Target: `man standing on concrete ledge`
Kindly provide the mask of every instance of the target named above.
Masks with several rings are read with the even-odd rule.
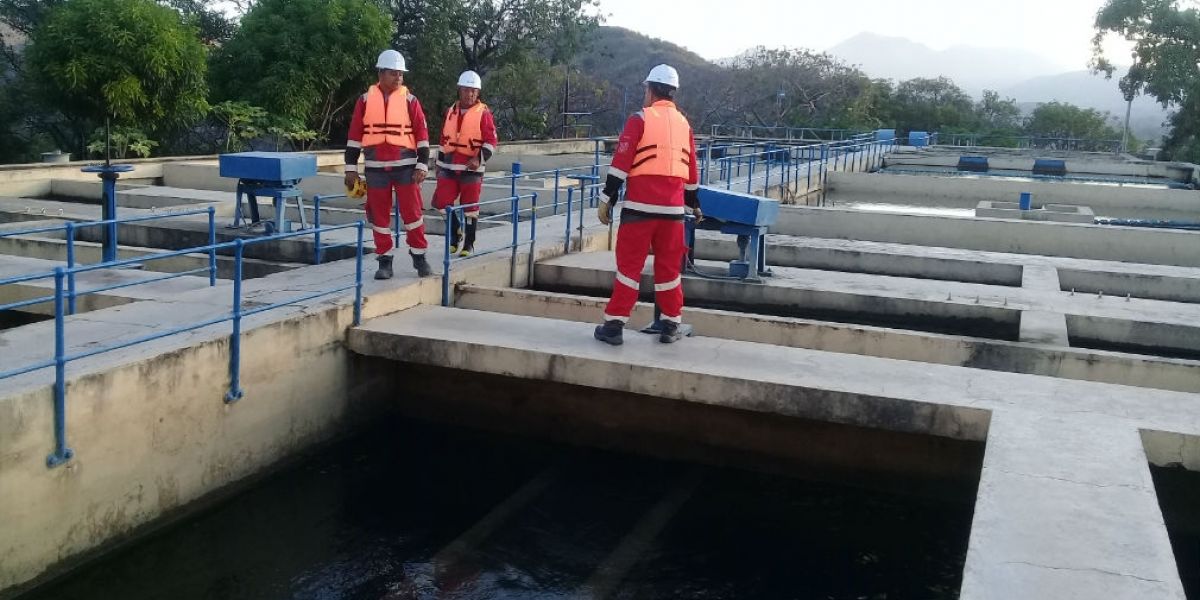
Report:
[[[435,209],[444,210],[458,200],[464,208],[465,240],[457,218],[451,220],[450,252],[468,257],[473,250],[479,213],[479,201],[486,162],[496,150],[497,136],[493,117],[487,105],[480,101],[481,77],[473,71],[466,71],[460,75],[458,82],[458,100],[448,111],[442,127],[440,150],[437,157],[437,183],[433,203]]]
[[[352,188],[359,177],[357,164],[361,150],[365,155],[364,163],[367,192],[366,214],[372,228],[378,268],[374,279],[390,279],[393,275],[391,214],[394,191],[414,268],[421,277],[431,275],[431,270],[425,256],[428,245],[424,231],[420,186],[428,171],[429,146],[426,120],[420,103],[403,84],[403,74],[406,70],[404,58],[396,50],[384,50],[377,59],[378,82],[357,100],[348,135],[345,156],[345,181],[347,188]]]
[[[638,298],[641,275],[648,252],[653,248],[656,301],[662,313],[663,326],[659,338],[661,343],[673,343],[682,337],[680,330],[683,302],[681,273],[683,256],[686,251],[683,222],[687,206],[700,218],[695,143],[690,124],[674,105],[673,96],[679,85],[678,72],[668,65],[658,65],[651,70],[645,81],[646,90],[643,110],[629,117],[622,132],[607,176],[598,211],[599,220],[606,225],[611,221],[611,204],[617,198],[622,185],[627,184],[616,241],[616,275],[613,292],[604,314],[604,323],[596,328],[594,335],[597,340],[614,345],[622,344],[624,327]]]

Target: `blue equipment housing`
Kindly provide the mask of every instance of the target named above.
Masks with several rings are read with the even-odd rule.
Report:
[[[286,218],[286,205],[289,198],[294,199],[301,228],[307,228],[301,191],[298,186],[302,178],[314,176],[318,173],[316,156],[309,154],[269,152],[245,152],[219,155],[219,173],[221,177],[237,178],[237,205],[235,210],[233,228],[241,227],[245,216],[243,209],[243,197],[247,198],[250,217],[248,227],[261,222],[257,198],[261,196],[273,198],[275,221],[264,223],[265,234],[284,233],[292,230],[291,224]]]

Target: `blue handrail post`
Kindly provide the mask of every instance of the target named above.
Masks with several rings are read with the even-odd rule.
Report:
[[[314,265],[320,265],[322,261],[321,230],[321,225],[320,221],[322,196],[318,194],[314,196],[313,200],[314,212],[313,218],[315,231],[314,232]]]
[[[710,140],[704,144],[704,154],[700,176],[700,183],[703,185],[707,185],[708,181],[708,174],[710,169],[710,165],[712,145],[712,141]]]
[[[217,272],[216,243],[215,207],[209,206],[207,210],[208,224],[208,239],[209,249],[208,253],[209,265],[209,281],[210,287],[216,286]]]
[[[806,166],[806,184],[805,193],[806,203],[812,187],[812,175],[813,149],[811,145],[806,146],[807,157]]]
[[[566,218],[564,241],[564,254],[570,254],[571,226],[573,202],[573,196],[574,188],[567,188],[567,195]]]
[[[598,178],[599,174],[601,147],[602,140],[599,138],[594,138],[594,160],[591,171],[591,175]]]
[[[362,294],[363,280],[362,281],[363,263],[364,227],[364,221],[358,220],[356,229],[357,239],[355,275],[355,296],[353,318],[353,323],[356,327],[361,324]]]
[[[754,176],[755,164],[755,156],[753,153],[750,157],[749,172],[748,171],[747,188],[746,193],[748,194],[752,193],[752,188]]]
[[[65,377],[66,356],[64,308],[63,303],[65,273],[63,267],[56,267],[54,271],[55,287],[55,358],[54,413],[55,449],[47,458],[47,467],[52,468],[67,462],[74,456],[74,451],[67,446],[66,436]]]
[[[512,234],[510,264],[510,278],[509,287],[515,287],[515,275],[517,260],[517,251],[519,243],[519,211],[520,197],[515,195],[511,199],[511,214]]]
[[[561,169],[556,167],[554,174],[554,207],[553,214],[558,215],[559,193]]]
[[[73,222],[68,222],[65,227],[66,240],[67,266],[68,314],[74,315],[76,311],[75,276],[73,270],[75,266],[75,226]]]
[[[511,168],[511,195],[516,196],[516,182],[517,178],[521,175],[521,163],[517,161],[513,161]]]
[[[530,245],[527,268],[527,278],[526,283],[527,287],[533,287],[534,281],[534,271],[536,255],[537,200],[538,196],[536,192],[531,195]]]
[[[236,402],[242,398],[244,393],[240,386],[240,342],[242,311],[242,284],[244,243],[243,239],[236,239],[235,244],[235,258],[233,287],[232,322],[232,333],[230,341],[230,389],[225,398],[227,403]]]
[[[770,184],[771,180],[771,163],[772,155],[769,150],[766,159],[766,180],[764,190],[764,197],[769,197]]]
[[[451,204],[445,208],[445,237],[446,243],[444,244],[443,255],[442,299],[442,306],[445,307],[449,306],[451,263],[450,248],[452,220],[458,218],[454,213],[456,208]]]

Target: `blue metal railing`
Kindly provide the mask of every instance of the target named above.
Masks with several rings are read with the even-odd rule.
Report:
[[[55,368],[54,396],[55,426],[55,449],[46,460],[49,468],[69,461],[74,454],[67,443],[65,407],[66,397],[66,365],[74,361],[225,322],[232,322],[230,361],[230,388],[224,400],[232,403],[243,397],[244,392],[240,385],[241,325],[243,318],[282,307],[354,289],[353,321],[356,326],[361,322],[362,283],[363,221],[352,224],[328,227],[318,230],[311,229],[216,244],[97,264],[67,268],[57,267],[48,275],[54,279],[54,293],[50,298],[54,304],[54,358],[0,373],[0,380],[51,367]],[[207,251],[213,257],[218,250],[233,250],[235,261],[232,308],[230,313],[127,340],[108,346],[94,347],[68,354],[66,344],[66,301],[69,294],[67,280],[77,274],[118,268]],[[308,294],[281,302],[244,309],[242,295],[242,278],[245,246],[354,228],[357,233],[354,283]],[[113,288],[101,288],[75,293],[81,295]]]
[[[798,186],[803,177],[805,194],[824,189],[829,170],[873,171],[881,167],[885,156],[897,145],[896,140],[875,140],[869,134],[842,141],[802,144],[757,143],[720,145],[710,142],[703,146],[700,182],[706,185],[714,184],[714,175],[711,163],[716,162],[715,184],[731,190],[744,184],[746,193],[778,186],[788,190]]]
[[[63,232],[66,241],[67,303],[67,314],[75,314],[77,306],[77,296],[100,292],[207,272],[210,286],[215,286],[217,275],[215,210],[212,206],[202,209],[78,223],[72,222],[0,232],[0,238],[51,232]],[[208,215],[208,267],[169,274],[158,278],[94,289],[86,292],[77,292],[75,288],[76,246],[76,235],[79,230],[95,227],[107,227],[123,224],[202,214]],[[16,276],[0,279],[0,286],[52,278],[55,274],[47,272]],[[0,311],[21,308],[54,300],[52,295],[0,305]],[[98,263],[98,265],[114,264],[110,261]]]
[[[464,260],[469,257],[454,257],[449,250],[452,243],[452,226],[455,219],[462,223],[467,209],[478,210],[481,206],[507,204],[509,208],[507,212],[478,217],[478,222],[508,222],[511,226],[511,242],[505,245],[477,252],[473,252],[470,257],[477,257],[507,250],[511,251],[510,264],[510,285],[515,285],[511,280],[515,275],[518,251],[521,246],[529,244],[529,273],[532,278],[536,246],[537,212],[537,192],[523,195],[514,195],[507,198],[485,201],[463,206],[449,206],[444,209],[445,219],[445,240],[443,252],[442,305],[449,306],[450,298],[450,287],[452,264]],[[521,241],[519,231],[522,222],[521,215],[529,213],[529,236],[527,240]],[[521,200],[530,199],[530,208],[521,209]]]

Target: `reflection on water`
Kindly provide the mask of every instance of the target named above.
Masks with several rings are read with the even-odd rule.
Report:
[[[787,478],[559,446],[522,439],[392,420],[268,479],[207,512],[113,554],[30,596],[39,600],[99,598],[141,599],[386,598],[817,598],[822,599],[899,598],[957,598],[971,517],[972,498],[918,499]]]

